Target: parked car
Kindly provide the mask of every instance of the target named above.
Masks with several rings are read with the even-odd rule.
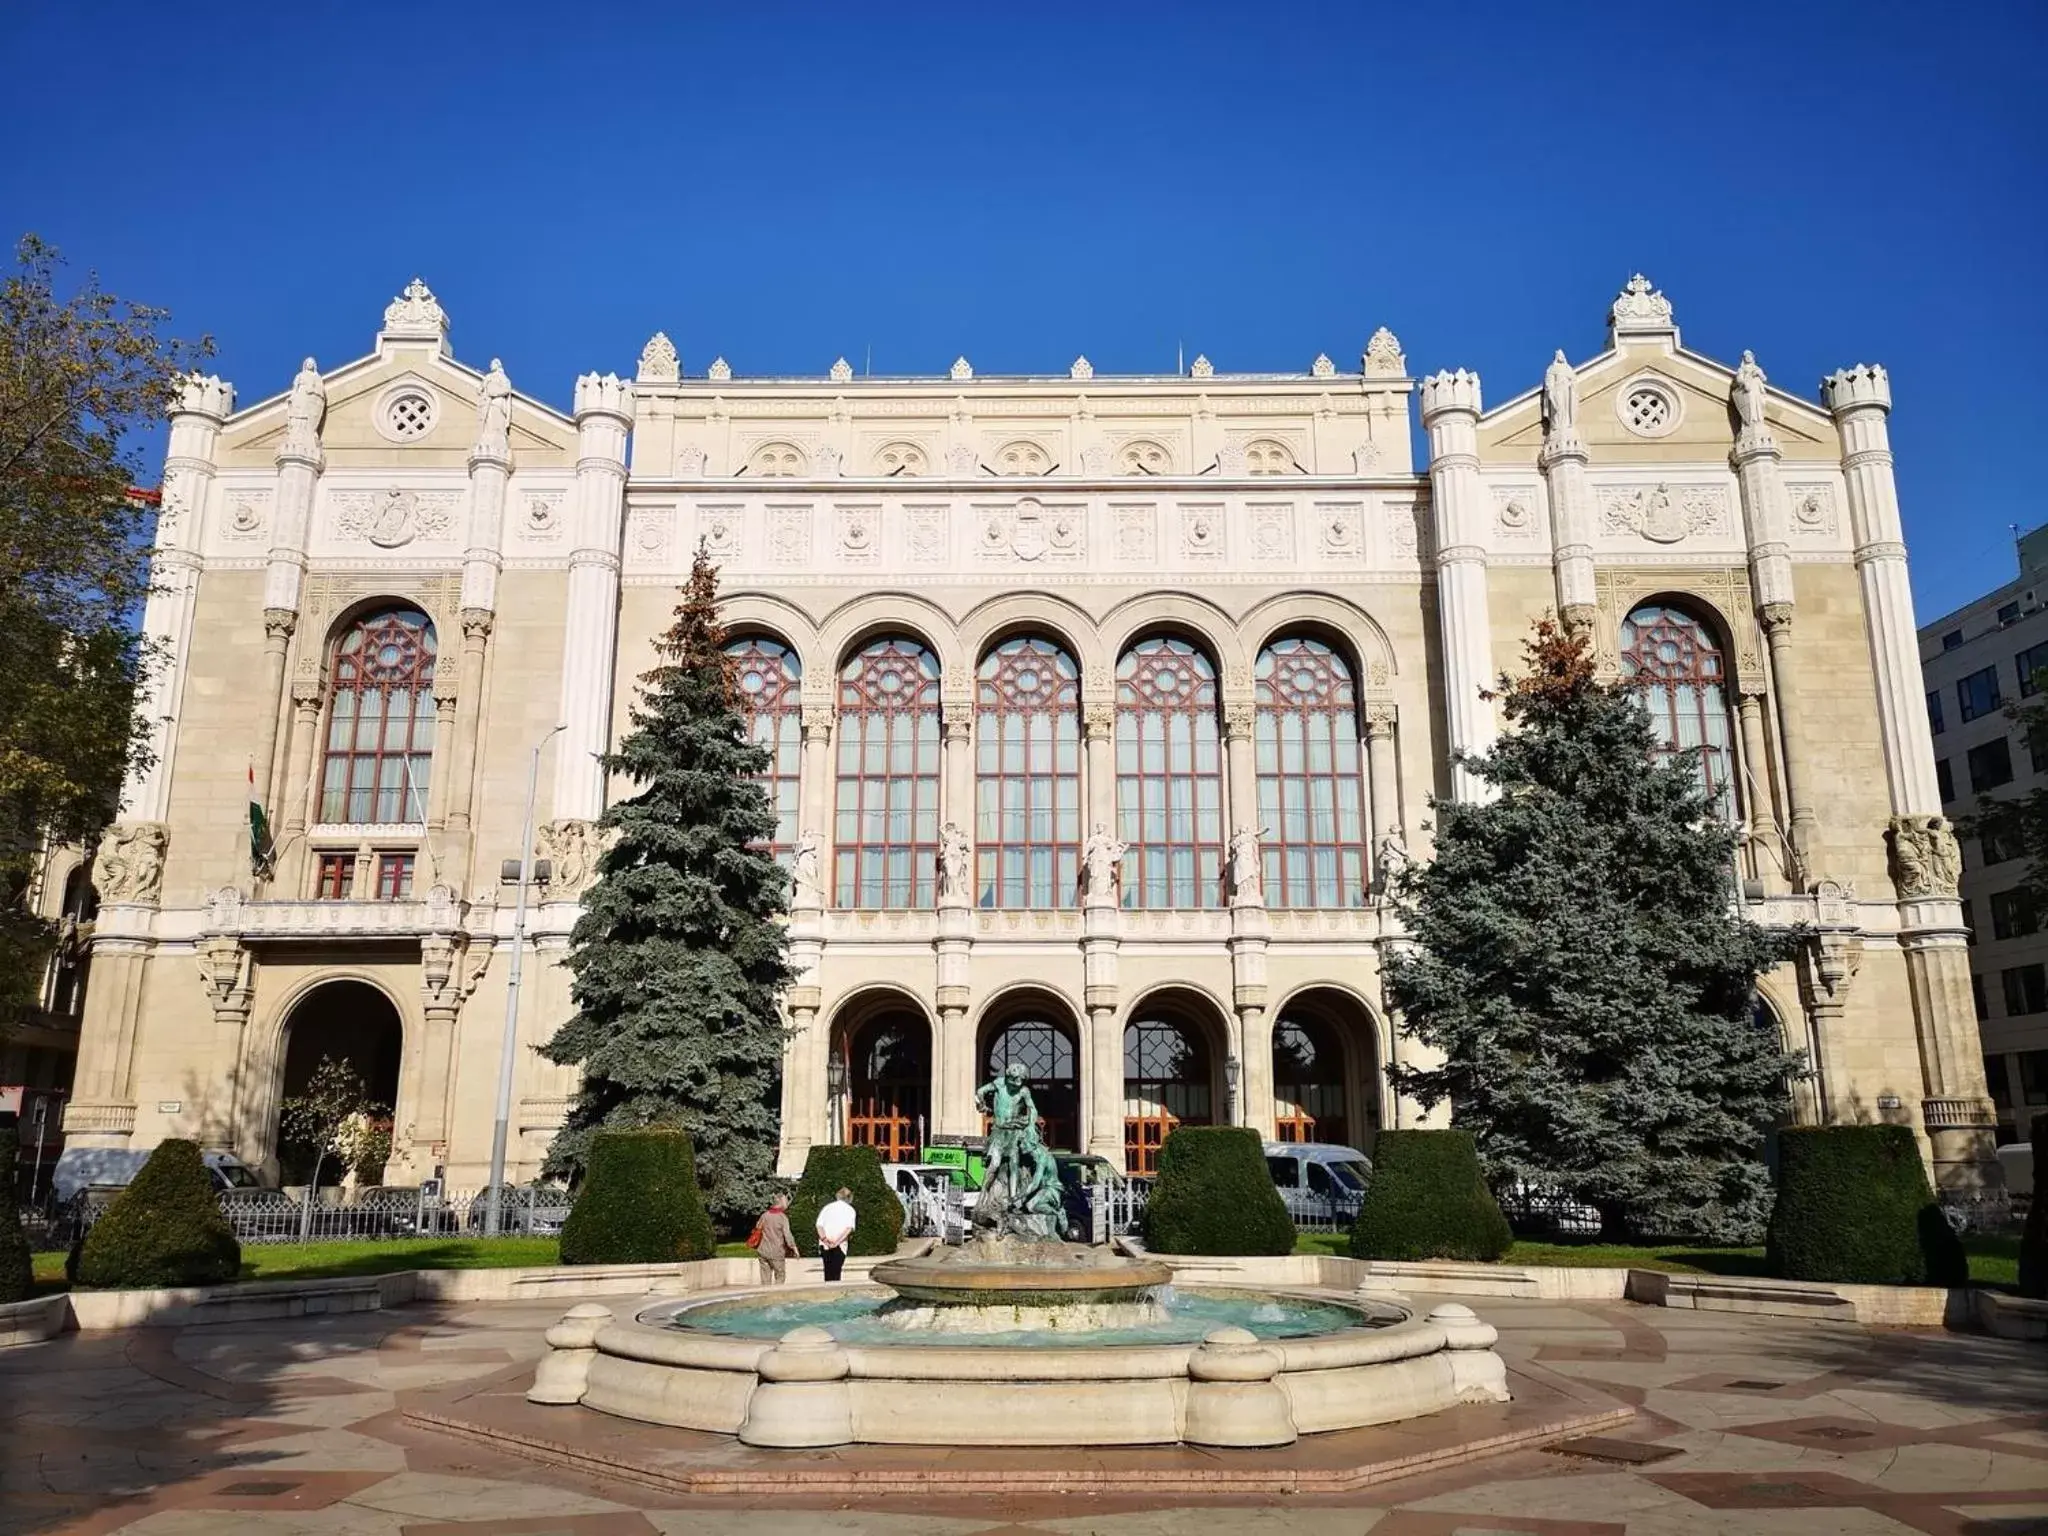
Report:
[[[2015,1206],[2022,1209],[2031,1202],[2034,1182],[2034,1157],[2031,1142],[2019,1142],[1997,1148],[1996,1155],[2003,1170],[2007,1193]]]
[[[566,1188],[539,1183],[526,1186],[505,1186],[500,1204],[500,1233],[534,1236],[558,1236],[573,1207],[574,1198]],[[487,1227],[490,1189],[488,1185],[471,1196],[463,1228],[470,1235],[482,1235]]]
[[[1263,1147],[1268,1169],[1287,1209],[1298,1225],[1336,1226],[1355,1222],[1371,1175],[1371,1163],[1355,1148],[1343,1145],[1305,1142],[1266,1142]]]
[[[130,1184],[147,1161],[153,1149],[83,1147],[66,1147],[60,1155],[52,1173],[52,1190],[57,1204],[69,1204],[85,1189],[118,1190]],[[237,1156],[224,1150],[202,1151],[202,1161],[209,1171],[218,1190],[261,1188],[260,1179]]]
[[[965,1235],[969,1202],[965,1194],[954,1185],[950,1167],[933,1163],[886,1163],[882,1165],[883,1176],[902,1205],[904,1216],[903,1232],[907,1236],[937,1237],[946,1242],[957,1242]]]
[[[1054,1158],[1062,1181],[1066,1235],[1071,1241],[1092,1242],[1099,1235],[1104,1239],[1130,1227],[1143,1205],[1150,1181],[1123,1175],[1105,1158],[1088,1154],[1057,1153]],[[1096,1219],[1098,1204],[1103,1207],[1100,1228]]]

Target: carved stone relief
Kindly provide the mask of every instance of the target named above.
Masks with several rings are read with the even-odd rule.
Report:
[[[447,533],[453,525],[454,511],[463,498],[460,491],[417,491],[394,487],[380,492],[336,491],[331,498],[333,530],[342,539],[362,539],[381,549],[401,548],[417,538],[433,538]]]
[[[154,904],[159,899],[169,828],[158,822],[117,823],[103,834],[94,858],[94,882],[105,902]]]
[[[771,562],[780,565],[799,565],[809,562],[811,546],[812,509],[806,506],[781,506],[769,508],[769,550]]]
[[[1256,505],[1249,508],[1249,526],[1252,558],[1262,561],[1287,562],[1294,557],[1294,507],[1290,504]]]
[[[1789,526],[1795,536],[1814,538],[1831,538],[1837,533],[1838,525],[1834,487],[1828,484],[1786,483],[1785,492],[1790,511]]]
[[[837,510],[838,536],[838,551],[842,560],[854,563],[869,563],[878,559],[881,542],[881,508],[874,506],[840,506]]]
[[[222,538],[236,542],[259,542],[265,539],[269,526],[273,496],[270,490],[235,491],[228,497],[222,527]]]
[[[983,559],[1034,561],[1042,559],[1073,559],[1082,552],[1085,525],[1080,508],[1046,507],[1036,497],[1026,497],[1009,507],[981,507],[977,513],[979,553]]]
[[[1421,503],[1405,501],[1392,501],[1386,504],[1392,547],[1398,557],[1425,560],[1434,555],[1434,532],[1429,509]]]
[[[1650,597],[1667,593],[1694,596],[1720,616],[1733,642],[1737,692],[1763,692],[1764,677],[1750,577],[1746,567],[1601,566],[1595,572],[1596,599],[1600,618],[1594,642],[1602,676],[1619,674],[1618,642],[1621,622],[1634,607]]]
[[[1532,487],[1498,487],[1493,490],[1496,532],[1500,538],[1511,540],[1528,540],[1537,537],[1539,530],[1537,510],[1539,493]]]
[[[705,450],[697,444],[686,444],[678,449],[676,459],[676,473],[680,478],[691,479],[701,478],[705,472],[707,457]]]
[[[1115,519],[1116,557],[1120,563],[1148,565],[1157,560],[1156,507],[1146,506],[1118,506]]]
[[[943,506],[916,506],[905,508],[905,546],[909,561],[920,564],[942,564],[948,557],[948,509]]]
[[[1674,544],[1692,535],[1728,535],[1732,529],[1727,491],[1722,487],[1681,486],[1674,488],[1662,483],[1648,487],[1598,489],[1595,494],[1603,532],[1610,535],[1634,534],[1653,543]]]
[[[1224,546],[1224,508],[1219,504],[1195,504],[1181,505],[1182,556],[1187,559],[1204,561],[1221,558]]]
[[[699,522],[700,538],[708,555],[715,560],[729,560],[739,556],[741,545],[741,509],[734,507],[701,508]]]
[[[1318,504],[1316,517],[1318,543],[1323,559],[1334,560],[1357,558],[1363,550],[1362,506],[1351,503]]]
[[[629,551],[636,562],[659,562],[667,556],[670,547],[673,519],[673,508],[662,507],[636,509],[631,516],[628,529]]]
[[[552,542],[561,536],[564,520],[562,510],[565,495],[558,491],[527,493],[522,500],[521,528],[527,539],[538,542]]]

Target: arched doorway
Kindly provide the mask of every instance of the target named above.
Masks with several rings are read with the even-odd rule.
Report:
[[[1049,1006],[1020,1004],[984,1030],[980,1081],[985,1082],[1010,1065],[1022,1066],[1039,1113],[1041,1138],[1049,1148],[1065,1151],[1079,1150],[1080,1096],[1078,1037],[1073,1029]]]
[[[362,1083],[366,1102],[373,1114],[389,1118],[395,1110],[404,1030],[398,1010],[385,993],[366,982],[337,979],[314,988],[293,1007],[285,1027],[284,1066],[280,1089],[280,1120],[283,1103],[305,1092],[323,1061],[331,1059],[347,1064]],[[312,1177],[316,1149],[287,1142],[274,1122],[272,1138],[285,1184],[304,1184]],[[321,1180],[339,1182],[345,1171],[328,1158],[321,1170]]]
[[[1156,1172],[1159,1151],[1170,1131],[1178,1124],[1207,1125],[1216,1123],[1215,1055],[1206,1029],[1180,1010],[1146,1003],[1137,1010],[1126,1027],[1124,1041],[1125,1159],[1128,1172],[1149,1177]]]
[[[840,1139],[849,1144],[875,1147],[884,1162],[915,1160],[929,1125],[931,1097],[931,1033],[926,1021],[907,1008],[891,1007],[844,1026],[836,1043],[835,1096],[841,1098]]]
[[[1348,994],[1331,989],[1313,989],[1289,998],[1280,1010],[1273,1029],[1272,1062],[1276,1140],[1288,1142],[1319,1142],[1369,1149],[1378,1127],[1381,1090],[1375,1021],[1365,1007]]]

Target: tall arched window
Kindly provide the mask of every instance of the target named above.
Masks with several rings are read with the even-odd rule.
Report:
[[[1172,1020],[1147,1015],[1127,1024],[1124,1040],[1125,1143],[1126,1167],[1131,1174],[1154,1175],[1160,1150],[1175,1124],[1207,1125],[1213,1122],[1211,1065],[1206,1041],[1200,1031]]]
[[[1125,653],[1118,665],[1117,762],[1120,836],[1130,847],[1123,869],[1122,905],[1130,908],[1187,908],[1216,906],[1219,899],[1218,861],[1222,842],[1222,788],[1215,671],[1209,659],[1189,643],[1166,636],[1141,641]]]
[[[1273,1065],[1276,1138],[1284,1142],[1348,1143],[1352,1137],[1346,1109],[1346,1071],[1343,1051],[1334,1029],[1323,1020],[1291,1013],[1281,1016],[1273,1034]]]
[[[1078,1150],[1079,1106],[1076,1042],[1064,1026],[1039,1017],[1015,1018],[989,1039],[983,1070],[988,1079],[1012,1065],[1021,1066],[1030,1085],[1041,1122],[1041,1136],[1049,1148]]]
[[[747,712],[749,739],[770,754],[770,762],[761,779],[778,819],[770,850],[778,858],[786,860],[792,855],[798,832],[801,746],[800,665],[796,654],[781,643],[765,637],[752,637],[727,645],[735,682]]]
[[[941,762],[938,661],[915,640],[894,637],[872,643],[844,664],[839,688],[837,797],[834,861],[837,906],[844,908],[916,908],[933,906],[938,846],[938,809]]]
[[[1704,787],[1726,814],[1732,814],[1730,727],[1724,657],[1710,630],[1694,616],[1678,608],[1652,602],[1634,609],[1622,624],[1620,649],[1623,674],[1640,686],[1642,699],[1652,718],[1662,756],[1695,749]]]
[[[331,702],[321,782],[320,821],[327,823],[392,824],[424,821],[436,716],[433,688],[436,648],[434,628],[425,614],[405,607],[365,613],[344,630],[335,647],[330,680]]]
[[[1270,907],[1327,908],[1362,905],[1366,899],[1364,786],[1353,677],[1343,658],[1323,643],[1302,637],[1276,641],[1260,652],[1255,673],[1257,771],[1264,899]]]
[[[1040,909],[1073,906],[1079,885],[1080,801],[1079,687],[1077,665],[1061,648],[1047,640],[1022,636],[993,649],[980,665],[977,687],[977,860],[980,906],[1010,909]]]

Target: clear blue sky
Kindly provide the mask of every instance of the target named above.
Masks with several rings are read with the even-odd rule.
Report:
[[[0,97],[0,225],[44,234],[121,294],[171,307],[180,331],[212,333],[245,401],[282,387],[302,353],[337,363],[365,351],[384,302],[417,270],[450,308],[462,356],[502,356],[516,384],[565,405],[574,372],[629,368],[648,333],[665,327],[695,370],[722,352],[740,372],[821,372],[841,353],[880,372],[940,372],[961,351],[983,372],[1055,370],[1084,351],[1102,371],[1169,370],[1181,342],[1225,368],[1300,368],[1321,349],[1350,363],[1376,324],[1395,328],[1415,369],[1476,367],[1495,401],[1533,384],[1554,346],[1582,358],[1600,348],[1605,302],[1640,267],[1672,296],[1688,345],[1729,360],[1751,346],[1774,380],[1811,397],[1823,370],[1873,359],[1892,371],[1895,445],[1923,619],[2007,578],[2014,565],[2006,524],[2048,521],[2036,459],[2048,409],[2047,4],[1558,4],[1136,5],[453,4],[173,5],[14,0],[0,16],[10,91]]]

